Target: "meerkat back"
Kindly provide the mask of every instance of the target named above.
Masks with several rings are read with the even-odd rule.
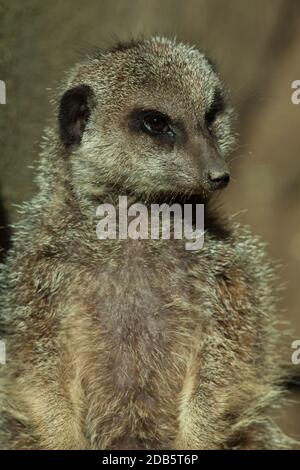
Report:
[[[231,223],[224,225],[211,205],[214,192],[228,185],[229,175],[226,158],[234,143],[231,122],[232,113],[223,84],[208,59],[195,48],[162,38],[150,38],[102,51],[75,66],[59,89],[55,122],[45,132],[37,175],[39,193],[22,209],[22,219],[16,227],[13,245],[1,270],[1,337],[6,341],[7,363],[0,370],[0,448],[12,449],[178,449],[283,448],[286,444],[285,438],[268,416],[270,408],[280,400],[281,395],[275,308],[273,304],[272,284],[274,275],[260,242],[245,229]],[[205,234],[203,247],[198,250],[186,250],[186,239],[97,237],[97,207],[110,204],[116,212],[120,209],[120,195],[150,211],[153,204],[176,204],[180,210],[187,204],[205,205]]]

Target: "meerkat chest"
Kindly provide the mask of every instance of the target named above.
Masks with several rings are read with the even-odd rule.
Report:
[[[93,273],[92,281],[87,288],[89,298],[82,293],[88,307],[87,315],[99,322],[98,332],[110,342],[111,353],[117,356],[120,362],[126,364],[127,358],[131,365],[134,357],[135,364],[142,360],[145,364],[152,362],[154,367],[174,349],[178,351],[179,345],[185,344],[190,345],[190,338],[186,343],[183,338],[194,336],[199,318],[192,307],[193,299],[192,291],[186,265],[175,250],[163,250],[158,253],[154,253],[150,250],[144,249],[143,245],[132,244],[101,265],[98,271]],[[188,305],[192,306],[190,311],[186,310]]]
[[[97,411],[89,416],[90,427],[99,426],[102,436],[109,435],[117,415],[120,436],[134,429],[137,435],[142,435],[145,427],[149,428],[149,420],[155,424],[156,433],[154,439],[166,439],[166,424],[170,428],[168,440],[175,438],[177,417],[181,393],[191,359],[199,345],[198,339],[200,328],[198,314],[192,309],[188,311],[187,306],[190,301],[190,293],[183,264],[163,252],[159,258],[148,252],[135,250],[124,254],[121,262],[116,264],[113,258],[87,277],[89,282],[82,276],[81,291],[76,294],[80,307],[74,310],[79,314],[73,314],[72,329],[79,359],[80,375],[84,377],[85,394],[89,397],[89,406],[95,406]],[[102,441],[96,445],[106,446],[106,442]]]

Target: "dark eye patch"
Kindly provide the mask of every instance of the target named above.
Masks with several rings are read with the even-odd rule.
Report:
[[[213,101],[211,105],[209,110],[206,112],[205,116],[205,120],[207,128],[210,130],[217,116],[223,112],[225,108],[225,102],[224,97],[221,92],[220,90],[216,90],[214,94]]]
[[[171,118],[167,115],[157,110],[135,110],[131,112],[130,119],[130,126],[132,130],[144,132],[156,138],[167,139],[171,139],[175,137],[175,133],[173,124]]]
[[[151,133],[152,134],[161,134],[171,132],[171,129],[169,125],[169,117],[161,113],[155,112],[149,112],[144,116],[143,120],[143,124],[145,128],[145,130]]]

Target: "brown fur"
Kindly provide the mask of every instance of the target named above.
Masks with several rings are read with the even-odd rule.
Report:
[[[94,209],[99,202],[109,202],[127,193],[133,201],[160,201],[163,192],[169,200],[178,198],[182,202],[191,195],[201,202],[207,195],[204,158],[223,159],[233,142],[229,124],[230,108],[225,109],[215,130],[214,144],[202,126],[194,126],[195,115],[203,116],[212,99],[212,87],[223,85],[203,55],[191,48],[162,39],[153,39],[103,53],[76,67],[63,85],[63,91],[82,82],[91,87],[94,93],[89,121],[80,142],[70,150],[62,142],[56,127],[48,131],[44,141],[38,180],[40,187],[38,195],[24,207],[23,220],[17,228],[13,247],[2,270],[1,318],[2,334],[7,346],[7,365],[0,368],[0,448],[16,449],[175,449],[280,448],[286,445],[285,438],[268,417],[269,408],[281,397],[281,371],[278,358],[278,343],[272,285],[274,275],[260,242],[245,229],[234,224],[228,230],[207,205],[205,247],[199,252],[186,251],[181,240],[96,240]],[[134,135],[125,129],[124,112],[141,103],[152,108],[160,106],[189,122],[188,137],[175,149],[157,146],[151,139]],[[218,145],[218,154],[211,156],[211,147]]]

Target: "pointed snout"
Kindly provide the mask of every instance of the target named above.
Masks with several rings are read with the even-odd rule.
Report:
[[[208,172],[208,182],[211,189],[220,189],[226,187],[228,184],[230,179],[230,175],[228,171],[226,170],[211,170],[209,171]]]
[[[191,152],[194,161],[200,174],[201,183],[204,189],[209,192],[224,188],[228,185],[230,179],[230,175],[228,167],[224,157],[220,153],[217,145],[214,141],[211,136],[207,136],[204,131],[194,136],[191,145]]]

